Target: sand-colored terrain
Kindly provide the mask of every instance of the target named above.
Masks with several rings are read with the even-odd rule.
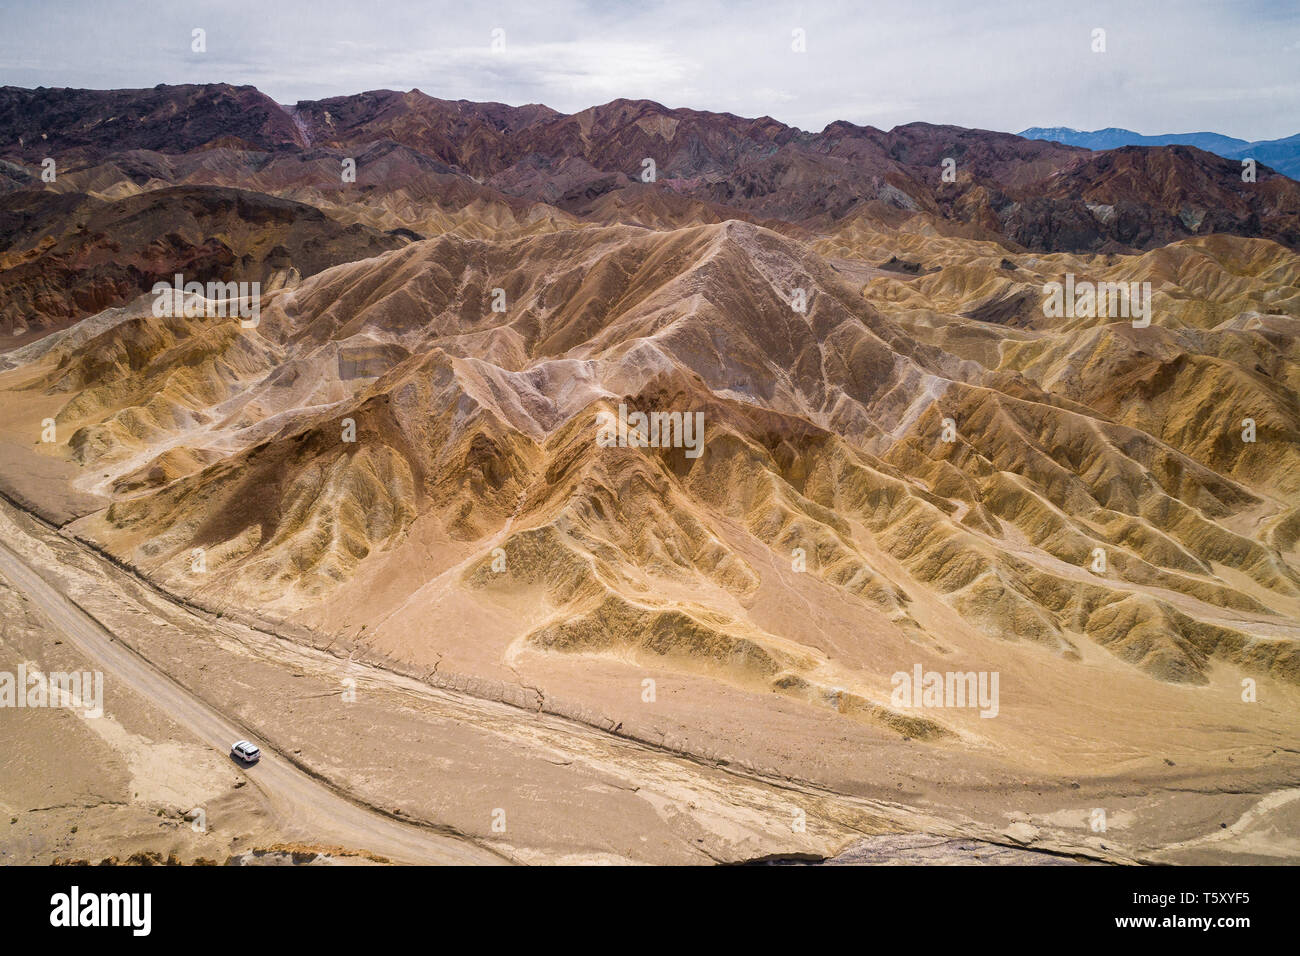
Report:
[[[284,793],[268,775],[273,760],[304,769],[328,795],[338,791],[382,822],[410,821],[438,844],[451,838],[519,863],[612,862],[701,863],[772,859],[971,864],[1089,861],[1276,862],[1290,858],[1296,790],[1246,792],[1203,778],[1197,788],[1083,780],[1059,788],[1045,778],[1000,775],[958,753],[936,765],[872,739],[861,741],[879,780],[906,780],[905,793],[881,784],[862,797],[838,793],[812,779],[821,763],[801,747],[794,774],[754,769],[726,743],[711,757],[692,756],[688,725],[660,723],[661,747],[600,728],[605,718],[554,700],[539,709],[510,703],[524,688],[478,683],[461,675],[417,680],[177,606],[101,559],[6,506],[1,517],[7,554],[23,563],[137,655],[173,677],[186,694],[238,721],[268,751],[263,764],[246,770],[167,716],[168,703],[140,696],[111,669],[105,673],[104,716],[91,720],[70,709],[0,710],[6,739],[21,740],[1,798],[10,821],[0,845],[8,863],[89,860],[267,863],[427,862],[423,850],[383,857],[384,832],[348,828],[299,792]],[[59,627],[6,581],[5,666],[20,659],[51,672],[103,665],[75,652]],[[1097,805],[1110,808],[1106,833],[1095,833],[1090,824]],[[505,811],[506,833],[493,831],[493,811]],[[204,811],[204,832],[194,830],[195,809]]]
[[[143,301],[8,354],[7,493],[187,602],[345,656],[364,656],[424,680],[451,673],[526,711],[549,708],[646,743],[851,797],[943,806],[941,816],[997,808],[982,824],[1035,835],[1050,817],[1099,847],[1082,793],[1107,792],[1108,836],[1143,814],[1155,834],[1126,849],[1133,857],[1233,852],[1235,839],[1204,840],[1206,824],[1256,833],[1247,855],[1288,859],[1289,839],[1257,838],[1261,822],[1292,812],[1298,689],[1293,314],[1296,300],[1272,294],[1295,261],[1268,244],[1232,239],[1175,250],[1181,259],[1244,276],[1224,298],[1240,319],[1183,306],[1143,333],[1116,323],[1103,333],[1146,357],[1139,365],[1077,322],[1004,327],[961,316],[1007,288],[951,289],[953,265],[912,279],[874,276],[860,291],[794,241],[744,223],[659,232],[618,227],[501,243],[444,238],[337,268],[269,297],[259,329],[206,318],[155,319]],[[698,459],[679,449],[604,448],[595,439],[596,411],[635,408],[703,409],[707,425]],[[898,707],[890,675],[923,670],[997,672],[1001,686],[996,719],[971,708]],[[1116,360],[1136,382],[1161,374],[1181,400],[1116,402]],[[1257,448],[1206,437],[1251,411],[1260,420]],[[476,311],[491,276],[503,276],[515,305],[504,317]],[[798,280],[812,289],[808,314],[792,312],[777,290]],[[1171,801],[1197,807],[1190,818],[1163,820]],[[55,419],[58,441],[35,441],[45,417]],[[1094,547],[1107,549],[1107,572],[1090,568]],[[957,441],[940,440],[943,417],[956,421]],[[1246,349],[1259,369],[1230,373]]]
[[[121,640],[149,660],[135,683],[177,682],[175,705],[124,696],[102,725],[9,710],[26,770],[3,797],[32,852],[121,857],[147,815],[166,822],[147,848],[185,858],[294,859],[325,845],[407,862],[456,853],[516,861],[694,862],[835,856],[866,835],[855,859],[1016,859],[1006,844],[1106,861],[1280,862],[1300,852],[1300,307],[1296,183],[1266,170],[1249,189],[1228,162],[1185,146],[1095,153],[998,134],[919,124],[885,132],[838,123],[808,135],[775,123],[622,100],[575,115],[382,91],[282,109],[249,88],[214,88],[247,110],[230,139],[187,88],[158,88],[126,145],[57,134],[69,170],[54,188],[21,187],[1,224],[0,289],[8,289],[0,365],[0,487],[8,561],[5,666],[53,666]],[[191,293],[169,314],[138,282],[183,270],[263,282],[253,324]],[[213,749],[242,727],[291,768],[259,798]],[[1123,308],[1050,308],[1051,284],[1126,291]],[[184,148],[160,153],[149,112],[191,102]],[[200,799],[221,806],[233,827],[193,838],[174,814]],[[51,91],[29,109],[108,108],[93,91]],[[638,181],[628,158],[659,155],[661,182]],[[958,182],[935,182],[940,156],[962,155]],[[67,781],[51,763],[65,747],[80,754]],[[339,181],[338,158],[356,154],[360,179]],[[285,801],[311,804],[315,822],[294,821]]]

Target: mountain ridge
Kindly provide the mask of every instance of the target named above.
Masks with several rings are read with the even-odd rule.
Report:
[[[1016,134],[1023,137],[1054,142],[1096,150],[1108,150],[1126,146],[1152,146],[1189,145],[1232,159],[1253,158],[1294,179],[1300,178],[1300,133],[1278,139],[1249,141],[1212,132],[1146,135],[1126,129],[1113,127],[1091,131],[1083,131],[1067,127],[1031,127]]]
[[[356,226],[407,242],[452,231],[477,236],[517,235],[626,221],[654,228],[738,219],[759,223],[789,234],[827,233],[863,217],[898,228],[951,232],[1003,244],[1007,250],[1129,252],[1215,231],[1269,239],[1300,248],[1300,185],[1261,164],[1256,183],[1245,183],[1230,163],[1190,146],[1126,147],[1103,153],[996,132],[922,123],[905,124],[886,131],[841,121],[809,134],[771,119],[666,107],[650,100],[618,99],[569,115],[541,106],[443,100],[418,91],[380,90],[282,106],[250,86],[209,84],[117,91],[0,88],[0,185],[21,210],[35,193],[62,195],[64,233],[47,237],[62,249],[90,249],[112,240],[76,235],[89,221],[71,210],[177,187],[250,190],[319,209],[339,240]],[[148,283],[152,268],[104,279],[90,259],[63,256],[58,267],[74,294],[46,294],[32,274],[22,223],[12,216],[0,220],[0,283],[24,287],[34,315],[0,314],[0,338],[51,327],[125,301]],[[209,259],[231,272],[242,253],[218,234],[153,249],[160,271],[176,267],[210,238]],[[287,252],[275,260],[304,273],[320,268]],[[271,280],[270,268],[258,276],[245,264],[241,277]],[[51,159],[58,174],[52,183],[42,178]],[[340,174],[350,162],[356,182]]]

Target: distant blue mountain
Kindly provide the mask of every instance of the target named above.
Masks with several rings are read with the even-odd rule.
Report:
[[[1033,127],[1016,134],[1024,138],[1052,141],[1093,150],[1105,150],[1128,146],[1141,146],[1188,145],[1231,159],[1252,158],[1294,179],[1300,179],[1300,134],[1283,139],[1251,142],[1210,132],[1202,132],[1149,136],[1119,128],[1110,128],[1093,131],[1081,131],[1064,127]]]

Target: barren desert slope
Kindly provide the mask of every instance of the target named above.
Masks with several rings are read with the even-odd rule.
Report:
[[[79,167],[58,190],[19,189],[0,284],[28,305],[8,315],[11,350],[0,353],[0,491],[194,608],[421,679],[459,678],[532,711],[552,710],[628,739],[852,799],[882,799],[980,819],[987,833],[1054,821],[1089,842],[1087,811],[1107,806],[1135,857],[1284,859],[1300,854],[1291,820],[1300,778],[1300,266],[1296,183],[1267,173],[1252,193],[1212,156],[1182,146],[1090,152],[943,126],[876,131],[838,123],[814,138],[774,123],[623,101],[570,117],[547,111],[380,93],[310,105],[246,133],[275,143],[224,140],[174,156],[69,141]],[[183,259],[225,279],[264,278],[257,327],[210,313],[163,317],[133,283],[184,269]],[[1048,314],[1043,288],[1068,276],[1075,282],[1151,284],[1151,321]],[[900,704],[897,673],[996,674],[993,707]],[[609,447],[600,427],[623,410],[698,420],[694,445]],[[108,270],[102,242],[75,224],[88,218],[108,236],[126,229],[135,271]],[[356,192],[328,185],[328,163],[364,143]],[[33,277],[53,261],[87,291],[52,297]],[[964,157],[957,184],[924,177],[954,148]],[[661,182],[632,182],[640,154],[660,156]],[[162,253],[152,232],[171,229],[179,239]]]

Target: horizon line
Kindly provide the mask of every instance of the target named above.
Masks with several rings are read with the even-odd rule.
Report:
[[[382,87],[286,103],[254,84],[217,80],[191,83],[160,83],[150,86],[108,87],[68,86],[44,86],[28,87],[5,83],[0,88],[29,92],[56,91],[97,92],[101,93],[143,91],[171,88],[225,86],[234,89],[253,89],[282,109],[294,108],[303,103],[317,103],[335,99],[345,99],[379,93],[406,95],[415,93],[444,102],[502,106],[512,109],[538,107],[549,110],[562,117],[570,117],[619,102],[648,103],[670,112],[683,111],[755,121],[768,120],[808,135],[821,135],[832,126],[842,123],[859,128],[890,132],[909,126],[921,125],[1006,134],[1027,139],[1036,139],[1022,134],[1030,130],[1061,130],[1090,135],[1112,131],[1117,131],[1145,137],[1214,135],[1251,145],[1285,140],[1300,135],[1300,131],[1286,136],[1261,139],[1248,139],[1208,129],[1153,133],[1146,133],[1128,127],[1108,126],[1089,130],[1062,124],[1038,124],[1027,126],[1017,131],[919,119],[897,124],[887,129],[846,119],[832,120],[820,130],[813,130],[786,122],[768,113],[757,116],[747,116],[727,111],[703,109],[691,106],[671,106],[647,97],[629,97],[621,96],[568,113],[541,102],[515,104],[497,100],[474,100],[461,97],[453,99],[433,95],[417,87],[406,90]]]

